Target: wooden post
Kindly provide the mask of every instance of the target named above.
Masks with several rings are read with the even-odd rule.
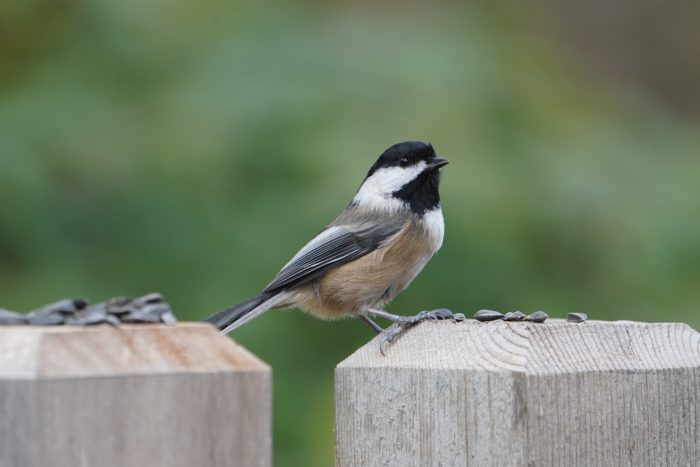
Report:
[[[687,325],[592,321],[576,324],[551,319],[544,324],[502,321],[483,323],[470,320],[460,322],[425,322],[410,329],[388,348],[387,357],[381,357],[377,337],[337,366],[336,373],[336,463],[337,467],[362,466],[692,466],[700,465],[700,335]]]
[[[0,467],[141,467],[244,466],[267,467],[271,465],[271,372],[268,366],[206,324],[183,323],[175,325],[137,325],[82,327],[57,326],[53,327],[0,326]]]

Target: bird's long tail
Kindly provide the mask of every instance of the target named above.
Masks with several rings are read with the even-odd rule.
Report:
[[[290,295],[285,292],[279,292],[275,293],[262,293],[236,305],[225,309],[214,314],[205,320],[212,324],[225,334],[226,334],[243,325],[260,315],[266,311],[279,305]]]

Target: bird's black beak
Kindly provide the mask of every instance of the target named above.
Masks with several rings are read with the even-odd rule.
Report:
[[[435,156],[437,157],[432,158],[428,164],[428,168],[431,169],[438,169],[448,164],[449,162],[447,159],[439,156]]]

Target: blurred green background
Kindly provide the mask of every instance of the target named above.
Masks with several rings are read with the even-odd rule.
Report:
[[[302,244],[345,207],[373,160],[389,145],[409,138],[429,141],[452,162],[444,171],[442,190],[447,234],[443,248],[411,286],[388,309],[403,314],[444,306],[470,315],[477,309],[545,311],[558,318],[571,311],[586,311],[591,318],[686,322],[700,329],[700,8],[698,2],[606,1],[347,2],[227,2],[219,0],[3,0],[0,11],[0,307],[24,311],[62,297],[85,297],[92,300],[162,291],[181,319],[197,320],[257,293]],[[232,336],[274,367],[275,465],[280,466],[327,466],[333,463],[333,369],[336,364],[373,336],[360,321],[320,322],[299,313],[270,312]]]

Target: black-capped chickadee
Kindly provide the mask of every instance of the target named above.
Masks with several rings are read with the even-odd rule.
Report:
[[[382,317],[400,325],[438,317],[426,311],[410,318],[386,313],[382,308],[408,286],[443,243],[444,225],[439,194],[440,168],[448,164],[447,159],[437,156],[431,144],[411,141],[393,145],[382,154],[370,169],[353,199],[343,212],[299,251],[259,294],[239,304],[216,313],[207,320],[226,334],[273,308],[300,308],[319,318],[334,319],[349,316],[358,316],[378,333],[383,331],[368,315]]]

